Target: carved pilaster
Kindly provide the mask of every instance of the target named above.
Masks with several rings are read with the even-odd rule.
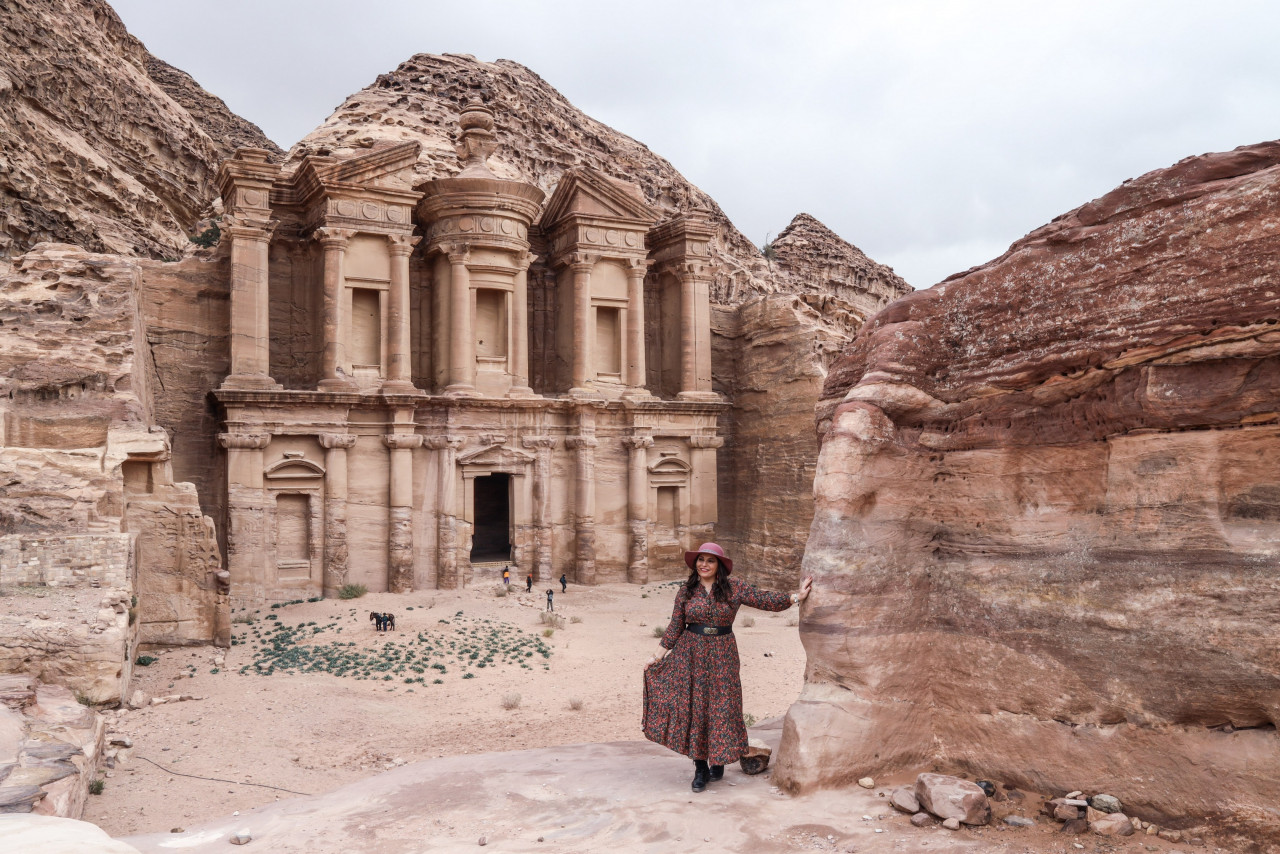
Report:
[[[566,447],[575,452],[576,471],[575,486],[575,570],[577,583],[594,584],[596,579],[594,536],[595,482],[595,448],[600,444],[594,433],[594,421],[589,411],[580,412],[579,434],[565,438]]]
[[[323,249],[323,273],[322,336],[323,344],[319,387],[325,390],[344,391],[353,386],[341,367],[345,362],[345,349],[342,337],[342,293],[344,274],[345,252],[354,233],[350,230],[326,227],[314,230],[313,239],[318,241]]]
[[[425,436],[424,445],[437,452],[437,466],[438,476],[436,492],[437,508],[437,586],[443,589],[456,589],[460,582],[458,574],[459,522],[462,515],[457,499],[456,478],[456,452],[465,443],[461,437],[447,435]]]
[[[383,444],[390,450],[388,521],[388,590],[397,593],[411,592],[413,583],[413,551],[411,517],[412,493],[412,450],[423,446],[424,436],[407,433],[394,433],[382,435]]]
[[[412,386],[409,274],[409,258],[420,237],[404,234],[396,234],[387,236],[391,263],[388,308],[388,355],[387,378],[382,387],[384,393],[413,393],[417,390]]]
[[[336,598],[348,582],[349,560],[347,522],[348,470],[347,451],[355,446],[358,436],[350,434],[322,433],[317,436],[318,442],[325,450],[325,492],[323,593],[326,598]]]
[[[653,436],[641,434],[622,439],[628,450],[628,525],[630,536],[630,545],[628,567],[628,582],[639,584],[648,584],[648,543],[650,522],[648,504],[648,476],[647,455],[648,449],[654,446]]]
[[[533,491],[533,517],[536,533],[534,566],[533,570],[535,582],[552,578],[551,484],[551,452],[559,443],[557,438],[548,436],[522,436],[521,441],[522,446],[535,451]]]

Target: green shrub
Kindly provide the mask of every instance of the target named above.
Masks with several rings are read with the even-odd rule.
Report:
[[[101,777],[90,782],[88,786],[88,793],[94,795],[101,795],[105,787],[105,782]]]
[[[367,587],[362,584],[345,584],[339,591],[338,595],[340,599],[348,600],[363,597],[368,591]]]
[[[160,659],[149,655],[139,655],[135,660],[135,664],[139,666],[150,666]]]
[[[221,235],[221,231],[217,223],[213,223],[210,227],[200,234],[189,238],[192,243],[202,248],[209,248],[216,245]]]

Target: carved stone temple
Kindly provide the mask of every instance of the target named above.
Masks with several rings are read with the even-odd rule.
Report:
[[[715,232],[705,215],[680,215],[661,222],[635,186],[584,168],[565,173],[549,200],[535,185],[499,178],[485,164],[497,145],[492,110],[474,102],[461,113],[458,152],[463,168],[455,177],[412,183],[418,143],[386,144],[349,159],[309,156],[287,174],[262,151],[242,148],[217,175],[231,248],[231,372],[214,395],[225,411],[227,554],[233,604],[333,594],[349,582],[392,592],[461,586],[477,578],[482,565],[515,565],[518,578],[646,582],[656,561],[678,567],[682,549],[711,536],[717,519],[717,421],[728,405],[712,390],[708,244]]]

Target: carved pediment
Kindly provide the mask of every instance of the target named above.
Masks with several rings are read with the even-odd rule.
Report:
[[[687,462],[675,457],[665,457],[649,466],[649,472],[653,474],[686,474],[691,471],[691,466]]]
[[[593,169],[577,168],[564,173],[543,214],[542,225],[545,231],[552,231],[564,220],[574,216],[588,217],[598,220],[650,224],[657,220],[657,212],[647,204],[639,187],[633,184],[613,179]]]
[[[280,479],[308,479],[323,478],[326,470],[320,465],[302,457],[288,454],[283,458],[268,466],[264,470],[264,477],[271,480]]]
[[[465,466],[472,466],[506,471],[519,470],[535,461],[536,457],[532,454],[503,445],[492,444],[460,455],[458,459],[458,463]]]

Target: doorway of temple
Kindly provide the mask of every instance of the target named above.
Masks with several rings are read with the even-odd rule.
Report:
[[[511,560],[511,476],[507,474],[492,474],[474,478],[474,525],[471,555],[472,564],[491,562],[505,562]]]

